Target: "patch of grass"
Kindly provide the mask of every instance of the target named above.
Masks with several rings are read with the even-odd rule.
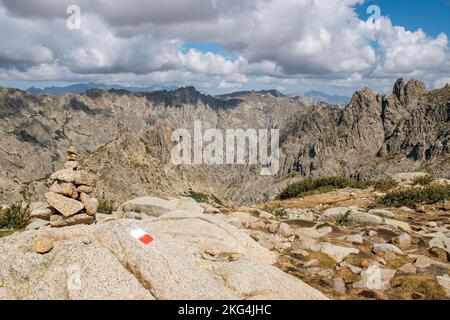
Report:
[[[0,231],[0,238],[7,237],[14,234],[18,232],[21,232],[25,230],[26,229],[18,229],[14,230],[10,230]]]
[[[276,217],[282,217],[286,215],[286,210],[281,204],[278,204],[274,205],[265,205],[262,210],[270,213]]]
[[[14,230],[23,228],[29,223],[30,219],[30,208],[28,203],[26,206],[19,202],[11,205],[11,207],[0,211],[0,229],[9,230]]]
[[[398,276],[391,280],[391,285],[397,293],[407,298],[413,293],[419,293],[424,296],[425,299],[437,300],[442,299],[446,299],[446,295],[444,289],[439,285],[434,276],[430,275],[401,275],[403,276]]]
[[[436,179],[432,176],[428,175],[426,176],[419,176],[415,178],[414,177],[413,184],[415,186],[427,186],[431,185],[434,181]]]
[[[117,208],[114,201],[112,200],[105,199],[101,199],[100,201],[99,199],[99,203],[98,207],[97,212],[110,215],[111,214],[115,211],[116,211]]]
[[[146,145],[145,150],[146,154],[151,155],[152,155],[152,153],[151,149],[147,146]]]
[[[335,224],[339,226],[344,226],[348,223],[349,219],[350,214],[351,216],[351,211],[347,211],[346,213],[340,216],[335,220]]]
[[[414,188],[410,189],[391,192],[382,197],[378,198],[374,204],[379,206],[394,207],[400,207],[404,206],[413,208],[420,204],[434,204],[438,203],[443,202],[450,199],[450,186],[446,185],[438,185],[434,184],[423,188]]]
[[[322,268],[333,268],[336,266],[336,262],[329,256],[326,254],[319,252],[310,252],[309,256],[305,259],[307,261],[314,260],[314,259],[319,261],[321,269]]]

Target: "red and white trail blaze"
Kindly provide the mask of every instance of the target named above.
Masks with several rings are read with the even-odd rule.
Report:
[[[134,238],[138,240],[145,245],[147,245],[151,244],[154,240],[154,238],[148,233],[141,229],[135,229],[130,232],[130,235]]]

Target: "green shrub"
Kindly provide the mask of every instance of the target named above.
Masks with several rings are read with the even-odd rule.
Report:
[[[117,209],[114,201],[106,199],[102,199],[98,201],[100,202],[99,203],[98,207],[97,212],[105,214],[112,214]]]
[[[186,196],[191,198],[195,200],[196,202],[201,203],[209,203],[211,200],[209,196],[203,193],[194,191],[195,190],[189,189],[188,194],[187,192]]]
[[[423,186],[428,186],[433,183],[435,179],[433,176],[428,175],[426,176],[419,176],[413,179],[413,185],[418,186],[418,185]]]
[[[340,216],[335,220],[335,224],[339,226],[343,226],[347,224],[349,220],[349,217],[351,213],[351,211],[347,211],[346,213]]]
[[[286,209],[284,207],[280,206],[277,207],[272,209],[272,211],[270,211],[275,217],[279,217],[280,218],[285,216],[286,214]]]
[[[418,204],[435,204],[450,199],[450,186],[436,185],[430,185],[423,188],[414,188],[410,189],[391,192],[380,198],[376,200],[375,204],[379,206],[400,207],[405,206],[414,208]]]
[[[280,203],[276,203],[278,204],[266,205],[262,208],[262,210],[267,212],[270,213],[276,217],[282,217],[286,215],[286,210]]]
[[[23,207],[22,203],[14,203],[11,207],[0,211],[0,229],[4,229],[8,230],[15,229],[19,229],[23,228],[29,223],[30,219],[30,209],[29,204]]]
[[[313,178],[308,178],[298,182],[291,184],[282,191],[277,197],[278,200],[283,200],[291,198],[299,197],[316,193],[323,193],[331,191],[336,189],[340,189],[349,187],[360,188],[366,188],[370,186],[370,183],[364,181],[360,182],[354,181],[340,177],[323,177],[315,179]]]
[[[395,179],[389,178],[377,180],[362,180],[360,181],[352,180],[340,177],[324,177],[316,179],[312,178],[307,178],[301,181],[293,183],[287,186],[277,197],[278,200],[282,200],[304,196],[319,193],[325,193],[337,189],[347,188],[364,189],[371,187],[378,191],[386,192],[395,188],[398,187],[398,183]]]

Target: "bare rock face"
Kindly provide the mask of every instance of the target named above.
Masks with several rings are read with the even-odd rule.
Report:
[[[0,298],[21,299],[155,299],[163,300],[182,299],[188,300],[243,299],[280,299],[325,300],[326,296],[297,278],[281,271],[272,265],[276,260],[276,254],[262,247],[243,231],[235,228],[219,217],[189,213],[183,215],[179,213],[170,213],[150,220],[121,220],[89,226],[76,225],[72,227],[30,231],[0,239],[0,280],[1,286]],[[39,249],[40,253],[34,252],[35,240],[44,236],[52,240],[52,249],[45,244]],[[135,234],[151,236],[154,241],[141,241]]]
[[[53,184],[51,185],[50,190],[45,196],[50,206],[55,209],[56,213],[50,217],[50,225],[53,227],[62,227],[80,224],[91,224],[95,222],[95,216],[97,212],[98,202],[95,198],[92,198],[87,194],[93,192],[93,188],[95,177],[87,172],[78,169],[78,162],[76,162],[77,150],[72,147],[67,150],[69,161],[64,165],[65,169],[56,172],[50,176],[50,180]]]

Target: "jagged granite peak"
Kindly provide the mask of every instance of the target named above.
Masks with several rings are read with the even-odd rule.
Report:
[[[394,86],[393,93],[402,104],[406,104],[420,97],[428,92],[426,85],[422,82],[417,80],[412,79],[405,85],[403,78],[399,78],[396,82]]]
[[[405,84],[403,78],[399,78],[394,85],[393,92],[393,93],[397,98],[400,102],[404,103],[405,88]]]

